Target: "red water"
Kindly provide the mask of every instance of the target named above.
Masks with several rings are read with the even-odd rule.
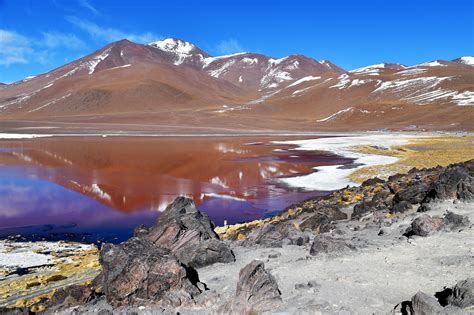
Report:
[[[41,139],[0,141],[0,236],[15,234],[34,234],[41,237],[57,234],[59,239],[65,233],[86,235],[86,239],[96,239],[100,238],[121,240],[129,236],[134,226],[140,224],[151,225],[162,210],[179,195],[186,195],[194,199],[199,209],[208,213],[215,224],[232,223],[260,218],[280,210],[291,204],[327,192],[301,192],[278,184],[277,177],[311,172],[313,166],[340,164],[350,162],[342,158],[318,152],[291,152],[287,146],[273,145],[269,141],[295,139],[287,137],[123,137],[96,138],[89,137],[58,137]]]

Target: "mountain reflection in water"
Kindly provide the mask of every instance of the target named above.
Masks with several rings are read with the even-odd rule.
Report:
[[[134,226],[140,224],[151,225],[159,214],[177,195],[185,195],[194,199],[200,210],[207,212],[215,224],[232,223],[261,218],[297,202],[326,192],[303,192],[279,185],[276,178],[311,172],[314,166],[341,164],[351,161],[336,156],[315,152],[302,152],[288,151],[289,146],[273,145],[269,141],[293,139],[289,137],[114,137],[106,138],[82,137],[57,137],[29,140],[0,141],[0,237],[17,234],[34,234],[40,237],[55,235],[60,239],[66,233],[81,235],[88,240],[120,241],[130,236]]]

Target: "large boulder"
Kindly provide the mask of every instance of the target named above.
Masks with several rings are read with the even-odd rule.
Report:
[[[444,219],[437,217],[432,217],[425,214],[418,217],[412,221],[410,229],[410,234],[421,236],[427,236],[439,230],[443,227],[444,223]]]
[[[203,267],[217,262],[226,263],[235,261],[235,257],[229,246],[220,240],[218,236],[214,231],[215,226],[206,214],[197,210],[194,203],[191,199],[183,197],[178,197],[166,209],[159,217],[155,225],[148,230],[141,227],[135,231],[135,235],[147,239],[156,245],[156,246],[169,249],[182,263],[195,268]]]
[[[198,281],[197,274],[188,269],[179,262],[170,250],[158,247],[150,241],[134,237],[119,245],[104,244],[100,252],[100,261],[102,268],[100,278],[102,282],[102,290],[110,304],[115,307],[126,305],[139,305],[143,303],[155,303],[160,302],[164,305],[179,306],[193,301],[193,297],[201,292],[195,285]]]
[[[229,314],[256,314],[267,311],[271,311],[280,306],[282,301],[280,292],[276,281],[272,275],[267,271],[265,270],[264,263],[258,260],[254,260],[246,266],[240,270],[238,283],[235,296],[230,303],[224,306],[221,310],[222,313]]]

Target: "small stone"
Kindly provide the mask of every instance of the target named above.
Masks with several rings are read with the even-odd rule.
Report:
[[[383,235],[387,235],[388,234],[388,230],[385,228],[381,228],[378,233],[379,236]]]
[[[273,251],[275,252],[271,252],[268,256],[269,259],[273,259],[277,258],[281,256],[281,253],[279,252]]]
[[[203,292],[207,290],[207,288],[206,284],[201,282],[197,282],[196,285],[201,292]]]
[[[417,212],[427,212],[432,210],[432,208],[430,204],[428,203],[423,203],[418,207]]]
[[[297,283],[296,285],[295,283],[295,288],[296,290],[300,290],[307,289],[308,287],[308,285],[303,283]]]
[[[320,286],[315,280],[311,280],[309,281],[308,282],[308,287],[311,288],[315,288]]]

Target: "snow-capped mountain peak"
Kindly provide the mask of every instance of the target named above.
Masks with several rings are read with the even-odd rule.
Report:
[[[204,58],[209,57],[209,55],[193,44],[189,42],[174,38],[167,38],[162,40],[154,42],[148,44],[148,46],[155,48],[164,53],[169,57],[174,65],[189,64],[193,64],[200,63]]]
[[[164,51],[177,53],[180,54],[186,54],[188,55],[194,53],[194,52],[197,48],[196,46],[189,42],[178,39],[172,38],[167,38],[162,40],[150,43],[149,44],[149,45],[160,49]]]

